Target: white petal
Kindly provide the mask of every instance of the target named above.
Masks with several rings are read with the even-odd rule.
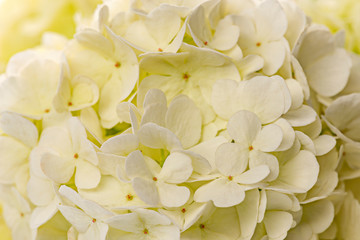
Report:
[[[286,233],[291,227],[293,222],[293,218],[291,214],[287,212],[279,211],[269,211],[265,213],[264,222],[265,226],[268,236],[271,238],[277,238],[281,236]]]
[[[152,227],[150,231],[159,239],[169,239],[180,240],[180,232],[179,228],[173,225],[168,226],[164,226],[158,225],[153,227]]]
[[[329,152],[335,147],[336,143],[336,142],[335,138],[329,135],[322,135],[317,138],[313,140],[315,147],[316,156],[321,156]]]
[[[321,200],[304,205],[303,212],[303,220],[307,221],[307,222],[311,227],[313,231],[313,233],[317,234],[321,233],[327,229],[330,225],[332,222],[334,217],[335,211],[333,203],[329,200],[328,199],[325,199]]]
[[[151,178],[151,174],[147,166],[142,154],[139,150],[130,153],[126,159],[125,166],[126,174],[131,178],[140,177]]]
[[[185,149],[195,145],[200,140],[202,121],[201,112],[191,100],[186,96],[181,95],[175,98],[171,103],[166,114],[166,127],[172,131],[178,137],[182,144]]]
[[[278,126],[274,124],[270,124],[265,126],[264,126],[256,137],[252,145],[255,148],[265,152],[271,152],[276,150],[279,146],[282,141],[283,137],[283,133],[281,128]]]
[[[203,141],[203,142],[189,149],[191,151],[201,155],[203,157],[207,159],[214,170],[215,166],[215,153],[218,147],[219,146],[227,141],[224,137],[220,136],[218,136],[207,141]]]
[[[134,209],[134,212],[138,213],[139,217],[145,225],[153,226],[156,225],[170,225],[171,223],[170,219],[167,217],[161,214],[156,211],[147,209],[139,208],[138,209]]]
[[[302,105],[301,107],[297,109],[291,110],[284,115],[283,118],[289,122],[293,127],[297,127],[304,126],[310,124],[316,120],[316,116],[317,116],[316,112],[310,107],[306,105]]]
[[[106,238],[109,227],[108,225],[102,222],[98,222],[98,221],[92,224],[91,224],[87,231],[84,233],[79,233],[78,240],[105,240]]]
[[[295,138],[295,133],[293,129],[287,120],[280,118],[275,122],[273,123],[279,126],[281,128],[284,135],[283,136],[282,141],[280,145],[276,150],[277,151],[283,151],[288,149],[293,145]]]
[[[27,193],[30,200],[35,204],[39,206],[42,206],[47,205],[52,201],[55,196],[54,188],[53,187],[53,183],[51,180],[42,178],[32,174],[27,185]]]
[[[155,103],[157,104],[152,104],[146,107],[145,111],[141,119],[141,124],[139,125],[143,125],[149,122],[151,122],[163,127],[165,127],[165,119],[168,108],[167,109],[167,104],[159,103]]]
[[[344,96],[338,98],[326,109],[325,114],[326,119],[333,125],[343,134],[347,137],[355,141],[360,141],[360,137],[359,136],[360,130],[359,126],[360,122],[360,115],[358,109],[360,102],[360,94],[358,93],[348,95]]]
[[[126,156],[130,153],[138,149],[139,145],[138,139],[136,135],[132,134],[122,134],[111,138],[104,142],[101,147],[101,151],[106,153],[110,153],[122,156]]]
[[[134,189],[136,193],[140,198],[141,200],[150,205],[157,205],[159,202],[159,196],[157,188],[155,183],[153,180],[149,180],[140,178],[134,178],[132,184]]]
[[[246,192],[245,200],[238,205],[237,204],[236,208],[239,218],[241,233],[241,239],[250,239],[254,233],[257,222],[257,218],[259,205],[259,198],[260,198],[258,189],[254,189]]]
[[[274,181],[276,182],[275,186],[278,185],[295,193],[302,193],[307,191],[313,187],[317,180],[319,172],[319,165],[314,155],[308,151],[302,150],[292,159],[288,160],[283,166],[280,166],[280,173],[278,179],[280,182]]]
[[[105,220],[105,222],[114,228],[119,229],[123,231],[130,232],[137,232],[143,228],[143,224],[140,220],[137,213],[127,213],[126,214],[122,214],[114,216]]]
[[[79,209],[73,207],[60,205],[58,207],[63,216],[75,227],[77,231],[81,232],[85,232],[88,228],[92,222],[92,218],[87,215],[82,211]]]
[[[279,164],[277,159],[275,156],[268,153],[264,153],[260,151],[254,150],[250,152],[249,157],[249,163],[250,169],[252,169],[258,166],[264,165],[268,166],[270,170],[270,174],[267,176],[266,181],[272,181],[276,179],[278,177],[279,173]]]
[[[256,137],[260,131],[261,129],[261,123],[258,118],[253,112],[242,110],[233,115],[230,119],[228,123],[227,130],[229,134],[235,141],[237,143],[241,144],[245,146],[251,146]]]
[[[234,181],[235,181],[242,184],[254,184],[259,182],[266,178],[270,173],[270,168],[266,165],[260,165],[249,170],[238,176],[234,177]]]
[[[307,66],[304,70],[307,76],[309,84],[315,91],[321,95],[326,96],[333,96],[343,90],[346,85],[349,75],[350,75],[351,61],[350,57],[344,49],[336,49],[336,50],[313,63],[311,66]]]
[[[51,179],[58,183],[65,183],[69,181],[73,174],[75,169],[75,164],[72,159],[64,159],[57,155],[50,153],[46,153],[42,155],[41,162],[41,168],[42,170],[45,174],[47,176]]]
[[[0,156],[1,154],[0,163],[1,166],[0,171],[0,182],[10,184],[14,182],[14,178],[16,173],[19,169],[20,166],[26,163],[28,155],[29,155],[30,149],[23,144],[11,137],[0,136]]]
[[[295,109],[300,108],[304,100],[304,95],[303,90],[299,82],[293,79],[287,79],[285,82],[291,94],[292,104],[291,105],[291,109]]]
[[[221,117],[227,119],[228,119],[237,111],[241,109],[241,107],[238,101],[234,101],[233,98],[237,93],[238,84],[236,81],[230,80],[219,80],[215,82],[213,86],[213,90],[211,100],[212,106],[217,114]]]
[[[189,178],[193,171],[191,158],[185,154],[178,152],[174,152],[169,155],[166,159],[160,173],[158,177],[164,181],[170,183],[176,183],[176,184],[184,182]]]
[[[181,144],[177,137],[176,137],[174,133],[167,129],[159,126],[153,123],[148,123],[144,125],[139,129],[138,134],[139,141],[143,144],[148,147],[159,149],[167,149],[171,151],[172,150],[179,149],[181,148]]]
[[[55,199],[49,205],[41,207],[38,207],[34,209],[31,215],[30,222],[30,226],[31,228],[36,229],[42,225],[47,222],[55,215],[58,210],[57,205],[59,200]]]
[[[17,139],[22,142],[29,147],[34,147],[37,143],[38,135],[38,131],[34,124],[28,120],[22,117],[17,114],[8,112],[3,112],[2,114],[1,112],[0,125],[0,129],[5,133]]]
[[[99,184],[101,176],[100,171],[97,167],[90,163],[84,160],[80,159],[76,162],[75,183],[78,188],[90,189],[95,187]]]
[[[206,202],[212,200],[215,206],[220,207],[229,207],[234,206],[240,203],[244,200],[245,196],[245,191],[244,187],[232,181],[229,181],[225,179],[218,179],[209,183],[198,188],[194,195],[194,200],[198,202]]]
[[[285,41],[286,40],[282,39],[280,40],[267,43],[261,43],[261,46],[254,49],[253,53],[260,55],[264,59],[264,63],[263,72],[268,75],[272,75],[276,73],[279,70],[283,63],[285,59],[286,50],[285,46]]]
[[[241,105],[243,106],[243,109],[251,111],[255,113],[259,118],[263,124],[269,123],[275,120],[283,114],[285,110],[287,105],[289,105],[288,98],[290,95],[286,97],[285,92],[287,96],[289,94],[286,89],[284,91],[284,80],[280,77],[273,77],[271,78],[263,76],[257,76],[247,81],[239,83],[244,85],[241,90],[239,94],[239,99],[236,99],[236,101],[241,101]]]
[[[188,200],[190,196],[190,192],[188,188],[183,186],[178,186],[161,182],[159,182],[158,184],[157,182],[157,187],[159,195],[160,201],[164,206],[169,207],[179,207],[185,204]]]
[[[284,11],[278,2],[273,0],[268,0],[263,2],[256,9],[254,18],[256,26],[256,29],[261,39],[265,39],[269,41],[277,40],[285,34],[287,27],[287,19]]]
[[[237,42],[240,34],[240,30],[238,26],[232,25],[232,21],[228,18],[223,18],[225,19],[220,20],[217,27],[216,28],[213,38],[209,45],[214,48],[221,51],[228,50],[234,46]]]
[[[215,155],[215,164],[218,170],[225,176],[232,176],[239,175],[244,172],[248,165],[248,159],[249,153],[248,146],[243,146],[239,144],[235,143],[224,143],[217,148]]]

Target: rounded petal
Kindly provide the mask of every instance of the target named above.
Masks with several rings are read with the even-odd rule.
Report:
[[[272,185],[288,190],[294,193],[302,193],[306,192],[312,188],[316,182],[318,177],[319,171],[319,165],[314,155],[310,152],[305,150],[301,150],[294,158],[289,160],[282,166],[280,166],[280,173],[278,179]]]
[[[33,123],[17,114],[9,112],[3,112],[2,114],[1,112],[0,123],[0,129],[6,134],[15,138],[31,148],[36,146],[38,137],[38,131],[36,127]]]
[[[310,107],[306,105],[302,105],[301,107],[297,109],[291,110],[284,115],[283,118],[289,122],[293,127],[299,127],[308,125],[315,121],[317,116],[316,112]]]
[[[192,101],[186,96],[181,95],[175,98],[171,103],[166,114],[165,123],[166,121],[166,127],[172,131],[178,137],[182,144],[185,149],[195,145],[200,139],[202,123],[202,118],[200,110],[196,106],[193,101]]]
[[[245,196],[245,188],[235,182],[224,179],[218,179],[213,181],[198,188],[194,195],[194,200],[197,202],[206,202],[212,200],[215,206],[220,207],[229,207],[234,206],[240,203],[244,200]]]
[[[40,161],[42,171],[43,171],[46,176],[58,183],[66,183],[69,181],[73,174],[75,169],[75,164],[72,159],[64,159],[57,155],[50,153],[44,153]]]
[[[260,122],[258,117],[253,112],[242,110],[233,115],[228,122],[227,130],[229,135],[236,141],[234,142],[241,144],[245,146],[251,146],[256,137],[260,131],[261,129],[261,122]]]
[[[239,175],[244,172],[248,165],[248,161],[249,151],[247,146],[243,146],[239,144],[235,143],[224,143],[218,147],[215,153],[215,164],[218,170],[225,176],[232,176]]]
[[[266,212],[263,222],[264,221],[265,226],[268,236],[275,239],[279,237],[284,235],[286,236],[287,231],[290,229],[293,223],[293,218],[291,214],[287,212],[279,211],[267,211],[269,212]]]
[[[153,123],[147,123],[140,128],[138,132],[138,136],[140,143],[148,147],[154,148],[157,149],[166,149],[170,150],[181,149],[181,144],[176,135],[169,130],[165,128],[159,126]]]
[[[181,183],[186,181],[191,175],[193,171],[191,158],[185,154],[183,153],[178,152],[174,152],[169,155],[166,159],[159,175],[158,174],[158,178],[166,182],[171,183]]]
[[[249,157],[249,163],[250,169],[253,169],[258,166],[265,165],[269,167],[270,171],[270,173],[265,180],[268,181],[272,181],[276,179],[278,177],[279,173],[279,163],[277,159],[274,155],[268,153],[264,153],[260,151],[254,150],[250,152]]]
[[[100,171],[97,167],[90,163],[84,160],[80,159],[76,161],[75,184],[78,188],[89,189],[94,188],[99,184],[101,176]]]
[[[156,185],[153,180],[149,180],[137,177],[133,179],[132,184],[135,191],[138,196],[139,196],[141,200],[150,205],[156,206],[159,202],[159,196],[158,191]]]
[[[329,135],[322,135],[317,138],[313,140],[315,148],[316,156],[320,156],[324,155],[329,152],[335,147],[336,143],[336,142],[335,138]]]
[[[270,174],[270,170],[269,166],[265,165],[259,165],[245,172],[238,176],[234,177],[234,181],[235,181],[242,184],[254,184],[259,182],[263,180]]]
[[[358,106],[360,106],[360,93],[356,93],[348,95],[337,98],[326,110],[325,113],[325,118],[343,134],[347,137],[355,141],[360,141],[360,113],[358,110]]]
[[[158,184],[157,182],[157,187],[159,195],[160,202],[165,206],[168,207],[179,207],[185,204],[188,200],[190,196],[190,191],[187,187],[181,186],[177,186],[172,184],[168,184],[163,182],[159,182]]]
[[[138,149],[139,145],[138,139],[136,135],[132,134],[121,134],[108,139],[108,140],[103,143],[100,149],[102,152],[109,153],[122,156],[126,156],[132,152]]]
[[[252,145],[255,148],[260,150],[264,152],[270,152],[274,151],[278,148],[282,141],[283,137],[283,132],[281,128],[275,124],[270,124],[265,126],[264,126],[256,137]]]

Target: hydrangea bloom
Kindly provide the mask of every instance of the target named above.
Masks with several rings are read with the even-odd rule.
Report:
[[[14,240],[31,239],[175,239],[275,239],[357,239],[360,216],[360,200],[357,188],[360,175],[359,156],[360,152],[359,123],[360,88],[359,57],[343,49],[343,35],[331,33],[326,27],[310,23],[295,2],[284,0],[183,0],[104,0],[90,17],[78,15],[76,35],[71,40],[59,35],[47,35],[38,47],[18,53],[11,58],[0,78],[0,199],[3,204],[3,216]]]

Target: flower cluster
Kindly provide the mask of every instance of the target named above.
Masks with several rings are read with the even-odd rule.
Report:
[[[360,206],[356,189],[360,172],[359,156],[360,152],[360,90],[359,57],[348,53],[343,47],[343,34],[333,35],[326,27],[310,23],[307,17],[294,2],[286,0],[207,0],[185,1],[159,0],[107,0],[98,6],[92,17],[79,19],[76,34],[69,40],[57,34],[45,34],[41,46],[15,54],[7,64],[6,71],[0,78],[0,198],[3,203],[3,215],[14,240],[51,239],[108,240],[115,239],[181,239],[185,240],[206,239],[356,239],[360,217]]]

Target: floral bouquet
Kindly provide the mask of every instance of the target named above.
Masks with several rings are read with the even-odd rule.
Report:
[[[357,239],[360,235],[360,190],[360,57],[344,49],[345,35],[343,31],[332,33],[327,27],[313,23],[293,0],[104,0],[91,14],[76,14],[76,32],[71,40],[58,33],[45,32],[39,45],[13,55],[6,64],[6,70],[0,77],[0,197],[3,207],[3,216],[13,240],[54,239],[105,240],[138,239],[169,240],[226,239],[230,240],[333,239]]]

